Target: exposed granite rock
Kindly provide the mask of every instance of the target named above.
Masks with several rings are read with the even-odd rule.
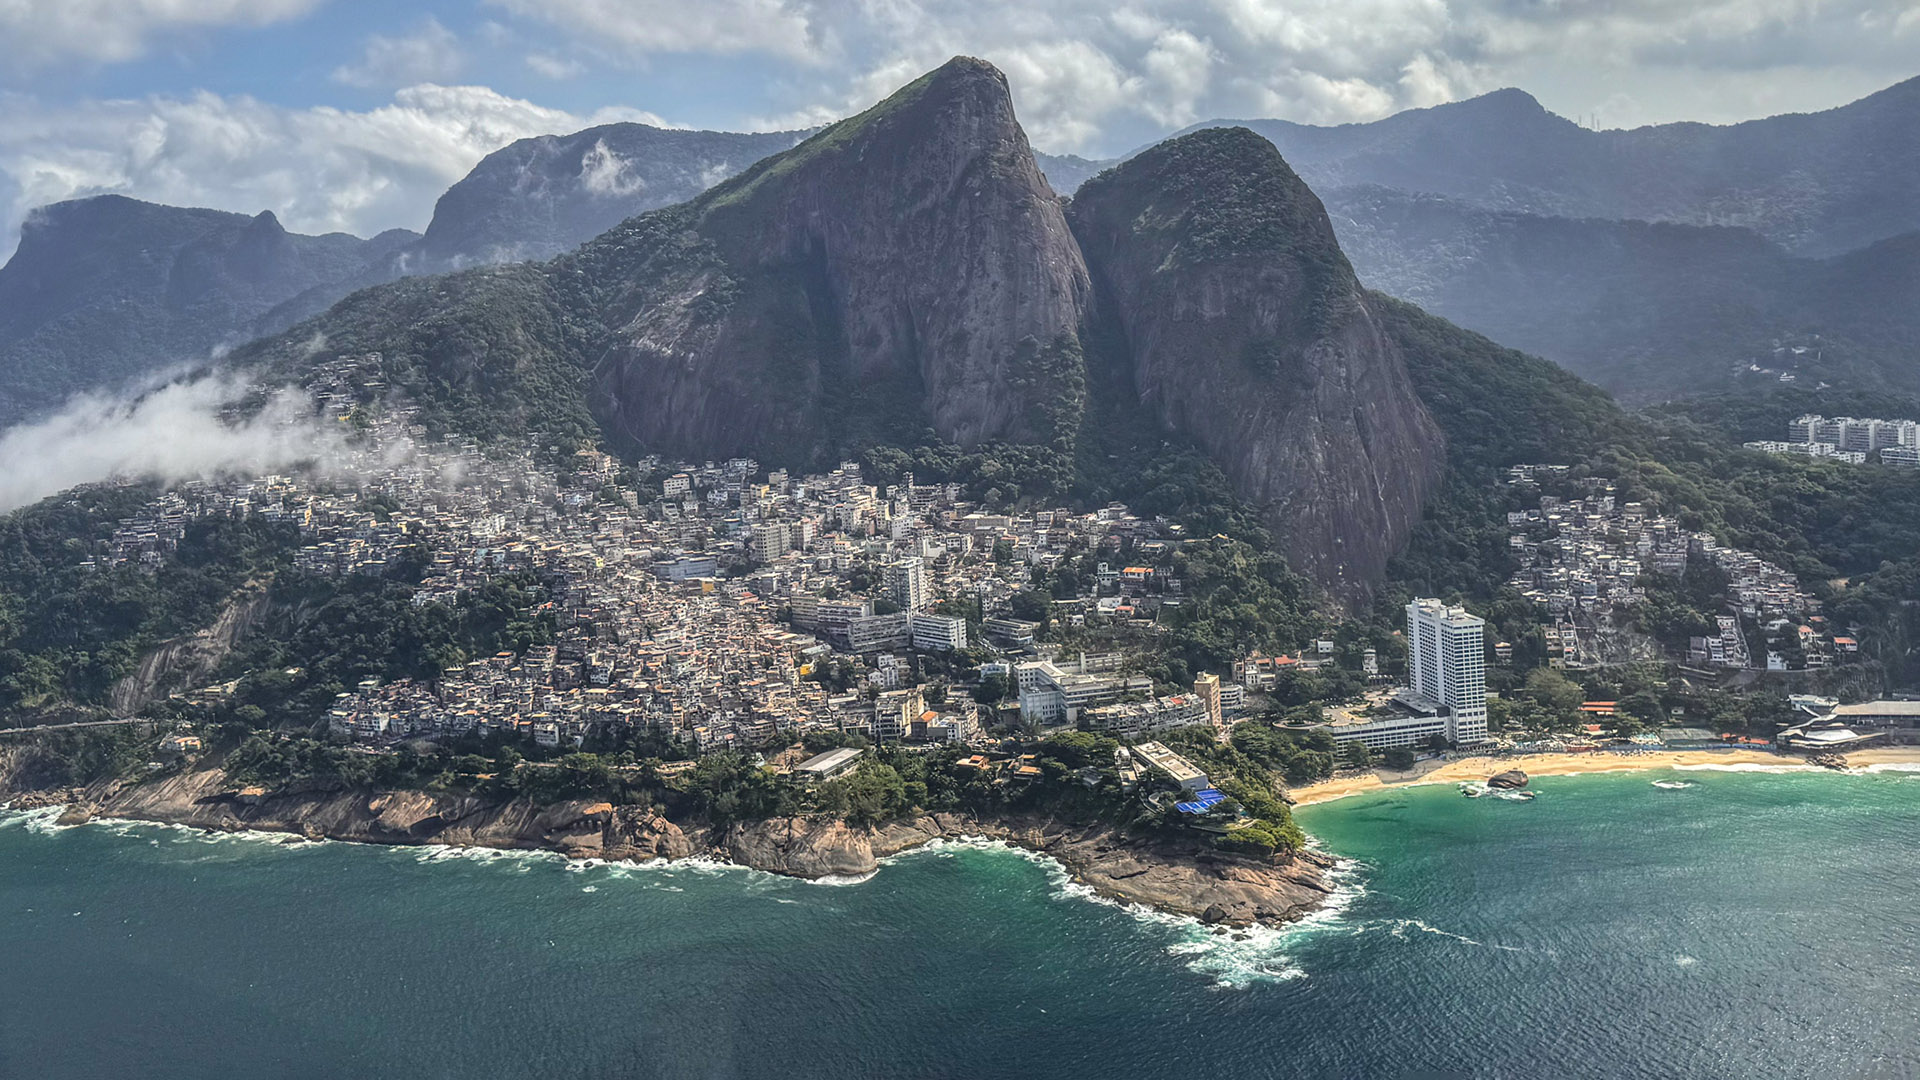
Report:
[[[577,800],[545,806],[412,791],[278,791],[245,800],[217,767],[201,767],[145,783],[103,782],[86,789],[0,791],[14,809],[66,806],[61,823],[78,824],[97,817],[133,819],[225,831],[254,830],[285,832],[316,840],[551,850],[570,857],[644,861],[711,854],[760,870],[806,878],[868,875],[879,868],[881,860],[938,839],[983,838],[1006,842],[1054,858],[1077,881],[1110,898],[1235,926],[1291,921],[1323,904],[1331,890],[1324,877],[1332,861],[1311,852],[1273,863],[1220,853],[1193,836],[1131,837],[1104,825],[1081,825],[1047,819],[983,820],[961,814],[927,814],[866,829],[842,822],[787,818],[731,826],[723,830],[685,829],[647,808]]]
[[[1523,770],[1513,769],[1501,772],[1490,777],[1487,782],[1488,787],[1496,789],[1519,789],[1527,787],[1529,783],[1529,777]]]
[[[1444,438],[1415,393],[1400,352],[1381,327],[1335,238],[1323,207],[1267,141],[1241,127],[1206,130],[1161,144],[1083,185],[1070,208],[1071,224],[1098,283],[1102,309],[1125,327],[1134,390],[1167,428],[1195,438],[1281,537],[1294,564],[1336,593],[1350,595],[1379,579],[1389,558],[1401,549],[1444,465]]]
[[[1278,924],[1294,920],[1322,905],[1332,890],[1324,878],[1332,860],[1311,852],[1273,863],[1221,853],[1191,836],[1131,837],[1102,824],[1079,825],[1043,819],[987,821],[959,814],[934,814],[892,822],[875,829],[853,829],[840,822],[820,823],[782,819],[734,828],[722,848],[736,862],[803,877],[864,875],[878,869],[880,860],[934,840],[978,837],[1006,842],[1057,859],[1073,879],[1110,898],[1227,925]]]
[[[1057,435],[1049,406],[1078,387],[1077,334],[1089,289],[1087,270],[1016,120],[1004,75],[981,61],[958,57],[869,110],[755,166],[685,205],[638,219],[587,246],[573,263],[590,275],[611,264],[627,268],[628,287],[609,289],[603,318],[614,331],[614,343],[597,361],[595,377],[601,415],[617,430],[662,452],[699,458],[746,452],[793,457],[819,437],[826,396],[859,392],[885,395],[889,408],[919,408],[940,435],[966,447],[996,439],[1043,444]],[[1062,349],[1073,351],[1064,385],[1054,387],[1045,376]]]
[[[143,657],[137,668],[113,686],[108,707],[115,716],[132,716],[169,691],[199,685],[231,652],[236,642],[257,624],[270,605],[265,583],[251,583],[233,595],[209,627],[161,643]]]
[[[695,854],[695,845],[680,828],[648,808],[573,800],[541,807],[524,800],[501,802],[470,797],[412,791],[382,792],[323,790],[275,792],[252,798],[233,788],[219,768],[201,768],[142,784],[106,783],[68,796],[85,804],[94,816],[154,821],[213,829],[283,831],[314,838],[393,844],[440,844],[511,849],[549,849],[572,856],[623,859],[680,858]]]

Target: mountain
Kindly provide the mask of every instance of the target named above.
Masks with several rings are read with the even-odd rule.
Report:
[[[571,249],[641,212],[686,201],[770,154],[793,147],[806,132],[747,134],[663,129],[639,123],[614,123],[559,136],[541,136],[519,140],[491,154],[440,197],[423,239],[408,252],[412,270],[441,270],[476,264],[548,259]]]
[[[1444,438],[1413,390],[1400,350],[1384,331],[1337,242],[1322,206],[1268,142],[1243,127],[1201,131],[1156,146],[1081,187],[1069,218],[1112,312],[1124,328],[1136,393],[1165,428],[1193,437],[1224,470],[1238,492],[1280,528],[1295,564],[1338,590],[1347,580],[1375,581],[1405,541],[1444,462]]]
[[[914,407],[940,437],[967,449],[994,440],[1041,444],[1068,435],[1074,416],[1053,414],[1080,376],[1077,335],[1089,287],[1085,267],[1016,120],[1003,75],[982,61],[957,60],[916,81],[877,106],[761,163],[674,211],[627,225],[584,248],[576,264],[612,269],[644,264],[651,279],[608,292],[600,312],[613,333],[594,370],[602,417],[617,432],[673,454],[700,457],[732,452],[790,455],[817,447],[824,419],[857,388]]]
[[[1218,509],[1215,497],[1239,501],[1298,567],[1335,595],[1360,600],[1407,545],[1442,486],[1485,490],[1497,468],[1599,446],[1624,417],[1603,393],[1562,372],[1360,287],[1319,202],[1268,143],[1245,131],[1206,131],[1166,144],[1086,184],[1070,209],[1049,189],[1014,115],[1004,76],[983,62],[959,57],[862,114],[829,127],[684,204],[639,215],[553,262],[482,268],[366,289],[320,317],[236,354],[288,376],[402,394],[429,431],[518,440],[535,430],[559,453],[595,439],[686,458],[750,455],[770,464],[810,468],[862,454],[888,471],[959,481],[990,503],[1019,498],[1124,498],[1159,514]]]
[[[39,207],[23,225],[20,248],[0,273],[0,428],[52,407],[74,392],[127,383],[322,313],[348,293],[409,275],[491,263],[551,258],[644,211],[685,201],[775,151],[791,147],[804,133],[743,134],[673,130],[625,122],[518,141],[488,156],[440,198],[425,236],[397,229],[366,241],[342,233],[316,237],[287,233],[270,212],[254,217],[211,210],[170,207],[111,195]]]
[[[137,378],[173,365],[205,360],[209,352],[288,325],[267,317],[273,308],[299,293],[351,279],[417,237],[397,230],[367,241],[343,234],[307,236],[287,232],[269,211],[253,217],[213,210],[167,207],[109,194],[35,209],[23,224],[19,247],[0,272],[0,427],[55,404],[75,391]]]
[[[1452,199],[1477,208],[1572,218],[1624,219],[1750,228],[1799,256],[1832,256],[1920,228],[1920,189],[1911,180],[1920,170],[1920,77],[1841,107],[1817,113],[1783,115],[1723,126],[1681,122],[1623,130],[1590,130],[1549,112],[1521,90],[1505,89],[1465,101],[1400,113],[1372,123],[1317,127],[1276,120],[1210,121],[1198,126],[1246,126],[1270,139],[1316,192],[1363,184]]]
[[[1366,187],[1335,190],[1327,200],[1344,247],[1367,283],[1505,342],[1552,359],[1633,403],[1776,383],[1783,374],[1809,386],[1821,383],[1920,393],[1920,371],[1910,360],[1919,345],[1920,234],[1908,234],[1832,259],[1799,258],[1748,229],[1547,217],[1476,209],[1447,199]]]
[[[1920,341],[1920,319],[1912,299],[1920,271],[1920,233],[1890,240],[1837,259],[1799,258],[1748,229],[1560,218],[1478,209],[1455,201],[1371,187],[1336,189],[1326,199],[1344,248],[1367,283],[1497,339],[1549,358],[1633,403],[1777,382],[1782,373],[1803,382],[1920,391],[1920,371],[1910,360]]]

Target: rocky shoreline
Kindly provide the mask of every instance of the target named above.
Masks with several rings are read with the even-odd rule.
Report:
[[[576,800],[547,805],[410,791],[236,791],[216,767],[137,784],[111,780],[83,788],[0,794],[16,810],[65,806],[62,824],[81,824],[95,817],[136,820],[224,831],[279,831],[312,839],[387,844],[429,844],[556,852],[569,857],[636,861],[706,857],[798,878],[855,877],[876,872],[882,860],[933,841],[980,838],[1001,841],[1053,858],[1077,881],[1105,897],[1225,926],[1282,925],[1319,909],[1333,892],[1326,875],[1334,860],[1311,851],[1272,863],[1220,853],[1196,838],[1143,838],[1124,835],[1110,826],[1074,824],[1044,818],[982,819],[966,814],[926,814],[865,829],[839,821],[785,818],[715,828],[679,825],[649,808]]]

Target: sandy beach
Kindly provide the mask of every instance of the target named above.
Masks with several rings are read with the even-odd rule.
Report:
[[[1751,750],[1689,750],[1618,754],[1603,752],[1467,757],[1439,763],[1425,762],[1422,767],[1402,773],[1380,770],[1356,776],[1348,776],[1290,789],[1287,794],[1298,805],[1310,805],[1400,787],[1484,780],[1496,772],[1517,768],[1532,777],[1671,768],[1678,766],[1751,764],[1775,766],[1810,766],[1802,756]],[[1846,755],[1850,765],[1857,767],[1883,763],[1920,763],[1920,747],[1887,747],[1857,751]]]

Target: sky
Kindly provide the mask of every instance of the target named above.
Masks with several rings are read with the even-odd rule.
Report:
[[[1271,117],[1321,124],[1358,122],[1517,85],[1555,112],[1606,128],[1685,120],[1720,123],[1838,106],[1920,73],[1920,0],[409,0],[0,0],[0,253],[12,252],[21,219],[36,205],[102,192],[252,213],[270,209],[293,231],[371,234],[391,227],[425,228],[435,198],[486,154],[518,138],[620,120],[725,130],[783,130],[813,126],[861,109],[954,54],[981,55],[1007,72],[1022,121],[1037,149],[1096,157],[1118,155],[1201,119]]]

